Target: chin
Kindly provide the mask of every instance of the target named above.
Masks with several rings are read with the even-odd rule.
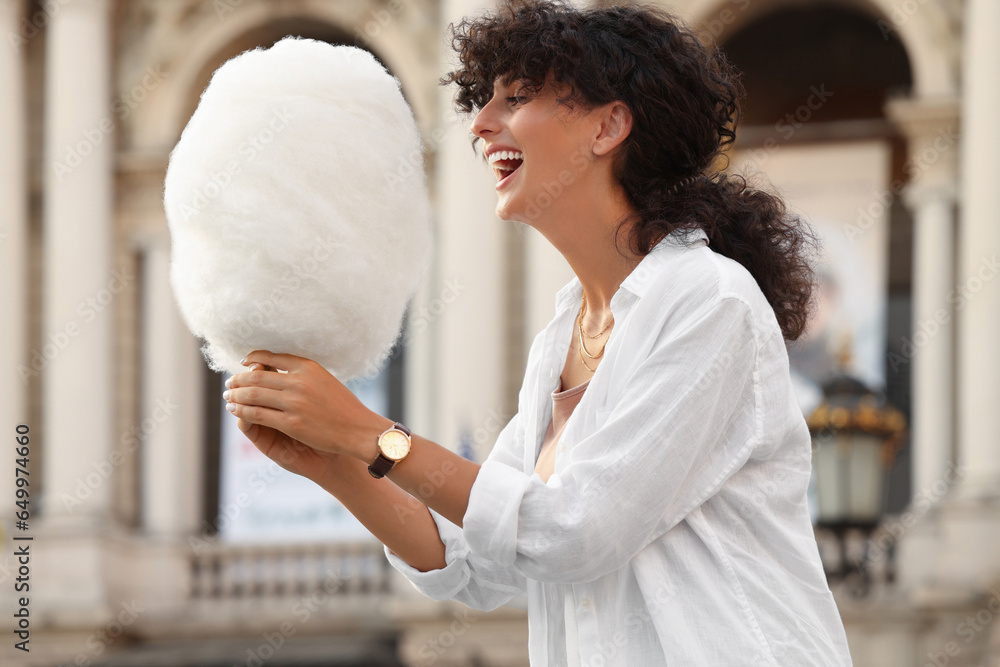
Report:
[[[495,211],[496,216],[501,220],[507,222],[512,222],[516,221],[520,222],[524,222],[525,216],[517,210],[517,208],[512,206],[506,201],[500,200],[497,204]]]

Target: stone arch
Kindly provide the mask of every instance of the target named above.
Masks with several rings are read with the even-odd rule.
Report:
[[[858,10],[868,14],[882,31],[896,33],[907,52],[913,74],[912,96],[918,98],[942,98],[955,96],[959,88],[955,64],[960,54],[960,42],[954,31],[952,18],[937,0],[911,0],[903,4],[895,0],[830,0],[825,4]],[[744,0],[694,0],[687,13],[691,24],[706,38],[721,42],[752,21],[777,9],[802,5],[794,0],[771,0],[767,2]]]
[[[237,54],[227,52],[249,35],[268,31],[268,26],[297,25],[309,28],[302,35],[338,37],[341,42],[355,44],[372,52],[400,82],[404,95],[414,111],[418,126],[423,133],[433,127],[435,103],[433,86],[427,86],[425,60],[420,52],[413,34],[402,29],[403,16],[390,16],[384,20],[374,6],[348,7],[343,3],[235,3],[232,12],[222,20],[213,13],[203,13],[178,22],[176,29],[158,36],[157,43],[149,46],[146,51],[160,56],[162,65],[168,74],[161,85],[150,95],[150,100],[138,110],[130,143],[137,151],[145,153],[165,153],[175,144],[190,115],[192,98],[196,101],[207,80],[205,72],[214,70],[225,58]]]

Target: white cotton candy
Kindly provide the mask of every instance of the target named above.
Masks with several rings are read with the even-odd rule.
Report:
[[[432,241],[429,204],[419,134],[397,80],[365,49],[287,37],[270,48],[250,50],[224,63],[213,76],[171,156],[165,180],[165,208],[172,241],[171,282],[184,319],[193,333],[206,341],[203,352],[214,371],[245,372],[240,359],[257,348],[315,359],[342,381],[376,374],[399,337],[404,311],[429,266]]]

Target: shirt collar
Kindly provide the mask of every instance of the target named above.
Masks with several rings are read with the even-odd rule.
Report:
[[[694,248],[708,245],[708,237],[703,228],[694,228],[676,229],[659,241],[622,282],[612,301],[623,298],[618,295],[625,294],[639,298],[644,295],[648,286],[661,267],[671,256],[688,248]],[[555,304],[557,313],[576,306],[582,299],[582,285],[575,275],[556,295]]]

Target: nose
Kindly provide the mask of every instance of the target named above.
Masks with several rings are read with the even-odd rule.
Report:
[[[497,133],[500,129],[494,103],[495,95],[476,115],[470,127],[471,133],[480,138],[485,139],[486,135]]]

